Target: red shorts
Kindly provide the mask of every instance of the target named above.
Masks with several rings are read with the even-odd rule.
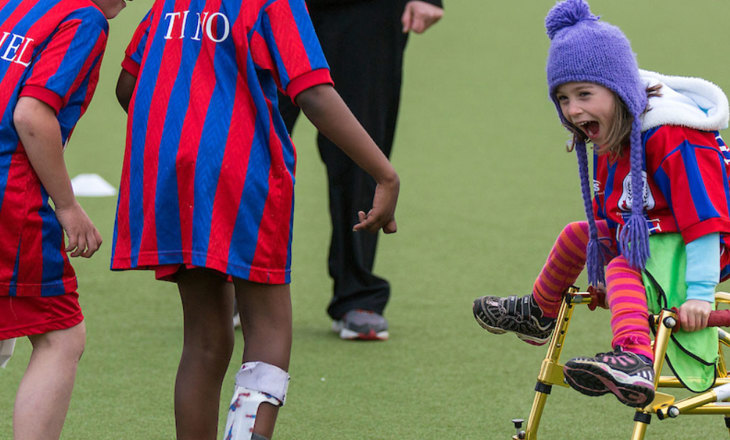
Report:
[[[78,293],[72,293],[50,297],[20,297],[0,296],[0,340],[46,333],[52,331],[70,328],[82,322],[84,318],[78,300]]]
[[[192,269],[200,267],[188,264],[168,264],[166,265],[162,265],[151,267],[155,272],[155,276],[157,280],[176,282],[176,277],[179,271],[183,269]],[[225,277],[228,282],[232,282],[233,280],[232,276],[220,272],[215,270],[211,269],[213,271],[220,274],[221,277]]]

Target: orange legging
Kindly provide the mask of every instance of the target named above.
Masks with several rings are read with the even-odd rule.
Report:
[[[650,345],[650,330],[648,322],[648,310],[645,291],[639,271],[630,266],[622,255],[611,258],[606,267],[606,298],[611,314],[611,326],[613,334],[612,347],[621,346],[624,350],[644,355],[653,360],[653,355]],[[563,292],[574,283],[583,269],[586,259],[586,246],[589,240],[587,221],[569,223],[559,235],[544,265],[533,286],[533,296],[543,312],[544,316],[556,318],[561,303]],[[603,243],[612,243],[608,247],[612,254],[616,254],[615,242],[610,237],[610,231],[605,221],[596,221],[599,238]]]

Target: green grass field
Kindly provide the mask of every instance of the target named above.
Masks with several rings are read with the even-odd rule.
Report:
[[[324,170],[317,154],[312,126],[301,121],[294,137],[299,153],[293,267],[294,340],[288,403],[280,413],[275,438],[304,440],[379,439],[508,439],[514,433],[509,419],[528,416],[536,376],[545,350],[519,342],[513,335],[495,336],[482,331],[470,315],[472,298],[484,294],[527,294],[557,233],[567,221],[583,218],[574,154],[565,153],[566,131],[560,127],[553,105],[547,98],[544,68],[548,42],[542,22],[553,0],[489,2],[446,0],[446,18],[425,35],[412,36],[407,50],[402,108],[393,159],[402,181],[397,234],[381,238],[376,271],[392,281],[393,293],[386,315],[391,325],[391,340],[384,343],[343,343],[330,330],[326,309],[332,285],[325,271],[329,229]],[[154,281],[151,272],[113,273],[108,270],[116,199],[86,197],[82,202],[107,241],[92,260],[75,260],[89,336],[63,435],[63,439],[174,439],[173,384],[181,347],[181,309],[175,285]],[[592,11],[622,28],[632,42],[641,67],[665,73],[704,77],[730,92],[730,60],[726,53],[730,2],[719,0],[592,0]],[[95,100],[78,127],[66,153],[70,174],[94,172],[118,186],[124,143],[124,115],[114,101],[114,85],[125,45],[151,0],[135,0],[111,25],[110,39]],[[630,438],[633,411],[610,397],[590,398],[561,387],[553,391],[541,424],[540,439]],[[609,349],[610,332],[608,311],[576,313],[564,356],[590,354]],[[714,439],[728,436],[721,416],[687,416],[674,420],[651,423],[647,439]],[[28,340],[21,340],[7,369],[0,371],[0,439],[11,439],[12,400],[30,353]],[[222,425],[242,347],[240,335],[223,392],[221,419]]]

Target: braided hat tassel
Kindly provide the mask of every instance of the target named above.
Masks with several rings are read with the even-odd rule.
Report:
[[[644,198],[645,180],[643,176],[643,151],[641,139],[641,123],[638,118],[634,118],[632,125],[630,158],[631,174],[631,215],[619,233],[619,243],[623,254],[632,266],[639,269],[643,269],[650,254],[648,240],[649,232],[644,215]]]
[[[589,284],[596,286],[598,283],[605,284],[604,263],[604,245],[598,240],[598,234],[592,207],[592,198],[590,190],[586,144],[582,139],[575,142],[575,149],[578,161],[582,196],[589,228],[589,240],[586,250],[586,263],[588,279]]]

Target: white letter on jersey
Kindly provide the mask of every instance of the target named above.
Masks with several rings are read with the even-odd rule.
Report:
[[[201,13],[196,13],[198,17],[198,21],[195,35],[192,38],[192,40],[200,41],[201,39],[201,30],[203,27],[206,21],[209,12],[205,12],[201,18]]]
[[[175,19],[180,16],[180,12],[175,12],[173,13],[167,13],[165,17],[166,19],[170,17],[170,21],[166,35],[165,35],[164,39],[171,39],[171,36],[174,25]],[[183,31],[184,33],[184,28]]]
[[[23,57],[25,52],[28,47],[28,45],[34,40],[31,38],[26,38],[23,47],[20,52],[15,62],[22,65],[26,67],[30,65],[30,58],[27,62],[23,62]]]
[[[19,64],[25,67],[29,66],[31,60],[23,61],[25,53],[29,46],[34,40],[31,38],[27,38],[21,35],[13,34],[6,48],[4,53],[0,58],[6,61]],[[5,31],[0,39],[0,48],[7,41],[7,37],[12,34]],[[19,53],[18,51],[21,47],[22,44],[22,48]],[[30,59],[30,56],[26,57]]]
[[[187,19],[189,12],[188,10],[184,11],[183,12],[183,18],[180,35],[180,39],[184,38],[185,36],[185,31],[187,20]]]
[[[206,34],[209,39],[217,43],[224,41],[229,35],[230,27],[229,22],[226,16],[221,13],[217,12],[212,14],[208,20],[207,20],[205,28]],[[216,16],[218,16],[222,19],[217,22],[222,23],[224,27],[222,37],[218,38],[213,34],[212,29],[212,24]],[[220,35],[220,26],[216,26],[216,30]]]
[[[7,48],[4,54],[0,57],[4,60],[12,62],[13,61],[18,49],[21,45],[25,37],[16,34],[12,34],[13,36],[9,43]],[[17,40],[17,45],[15,44]]]

